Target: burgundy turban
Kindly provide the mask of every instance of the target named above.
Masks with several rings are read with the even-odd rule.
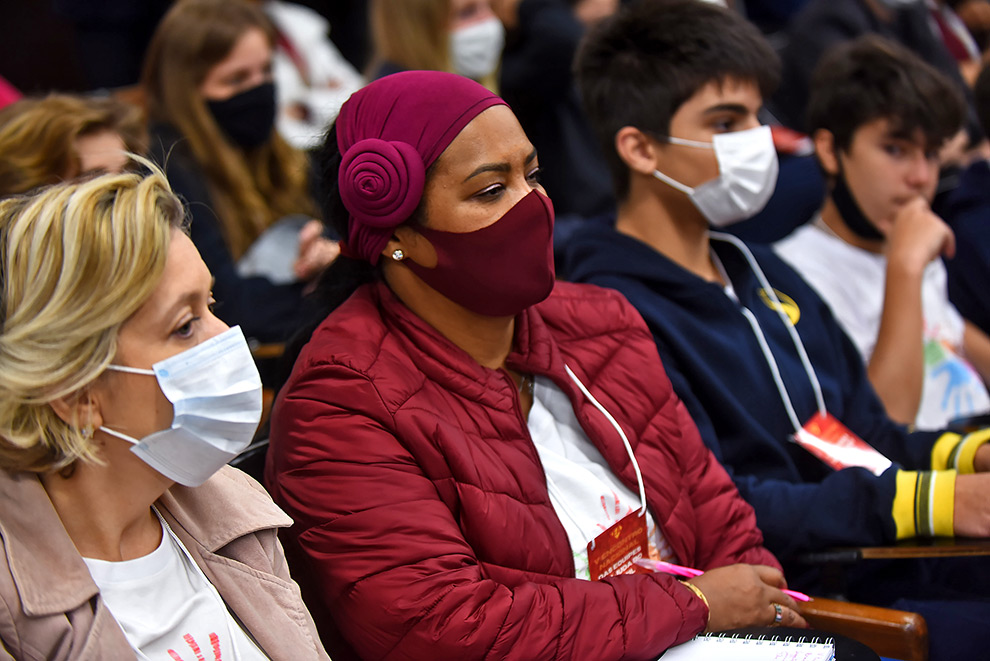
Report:
[[[337,140],[342,157],[338,179],[341,198],[350,215],[348,227],[347,248],[352,255],[375,264],[397,226],[408,220],[419,204],[425,183],[425,172],[468,123],[486,109],[506,102],[480,84],[455,74],[433,71],[407,71],[380,78],[354,93],[343,105],[336,120]]]

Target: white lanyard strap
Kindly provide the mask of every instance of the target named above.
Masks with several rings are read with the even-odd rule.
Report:
[[[775,383],[788,416],[796,432],[801,426],[781,375],[776,361],[754,314],[747,308],[740,304],[742,313],[750,324],[763,353]]]
[[[569,367],[565,363],[565,369],[570,378],[578,387],[584,395],[605,417],[617,431],[622,441],[627,452],[635,472],[641,502],[640,515],[645,515],[646,511],[646,505],[645,488],[640,468],[632,450],[630,442],[621,427],[615,419],[598,401],[588,390],[585,386]]]
[[[710,238],[727,242],[735,246],[745,258],[751,270],[757,278],[763,291],[769,299],[791,338],[812,387],[819,414],[826,415],[826,408],[819,380],[801,339],[774,290],[749,249],[743,242],[733,235],[719,232],[710,232]],[[740,302],[743,312],[753,329],[765,359],[773,375],[774,380],[795,431],[802,429],[770,348],[754,314]],[[721,268],[717,257],[713,251],[712,257]],[[732,283],[722,268],[725,279]]]

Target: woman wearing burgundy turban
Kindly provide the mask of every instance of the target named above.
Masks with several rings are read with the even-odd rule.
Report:
[[[287,540],[300,584],[334,658],[473,659],[651,659],[702,631],[778,622],[801,626],[775,559],[763,546],[753,513],[699,436],[663,373],[651,334],[623,298],[598,288],[553,282],[552,205],[540,186],[536,153],[505,103],[476,82],[441,72],[406,72],[383,78],[354,94],[343,107],[323,149],[324,207],[346,241],[345,256],[326,276],[329,313],[310,335],[275,406],[266,478],[275,499],[295,519]],[[664,573],[635,574],[640,554],[707,570],[686,584]]]

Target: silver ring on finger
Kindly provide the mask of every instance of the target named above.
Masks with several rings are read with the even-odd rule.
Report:
[[[783,618],[783,608],[780,604],[776,603],[772,603],[772,608],[773,606],[775,612],[773,621],[771,625],[778,625],[782,622]]]

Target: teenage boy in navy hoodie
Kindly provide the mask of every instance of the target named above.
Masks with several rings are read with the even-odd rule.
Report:
[[[973,472],[990,470],[990,434],[911,433],[889,419],[869,382],[860,355],[815,292],[768,248],[751,247],[711,229],[756,214],[773,191],[777,162],[768,128],[760,126],[756,114],[776,83],[780,63],[757,30],[733,12],[695,0],[643,0],[592,30],[577,55],[576,72],[586,111],[606,151],[619,205],[615,222],[592,223],[567,244],[561,271],[569,278],[618,289],[639,309],[654,333],[666,371],[707,442],[733,476],[742,494],[754,507],[768,547],[786,563],[801,552],[845,545],[880,545],[915,536],[951,535],[990,536],[990,474]],[[956,581],[948,574],[972,562],[912,564],[854,577],[849,590],[853,599],[921,611],[929,622],[934,654],[965,650],[979,619],[990,616],[987,603],[979,603],[990,591],[973,585],[984,577]],[[854,434],[869,443],[852,452],[827,441]],[[791,567],[792,584],[802,579]]]

